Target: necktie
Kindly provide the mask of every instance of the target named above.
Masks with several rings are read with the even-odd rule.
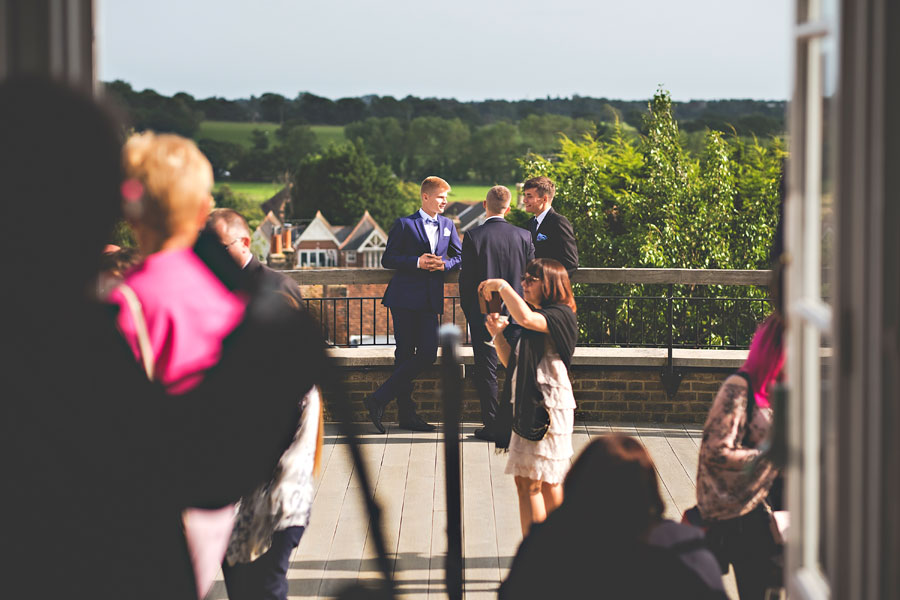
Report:
[[[538,227],[538,223],[536,218],[532,218],[528,223],[528,228],[531,233],[535,233]]]

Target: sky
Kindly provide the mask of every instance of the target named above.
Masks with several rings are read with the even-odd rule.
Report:
[[[197,97],[245,98],[271,91],[292,98],[304,91],[334,99],[372,94],[477,100],[588,96],[630,100],[650,98],[660,84],[677,100],[735,98],[786,99],[789,94],[792,2],[788,0],[463,0],[439,2],[425,0],[96,0],[98,69],[101,80],[123,79],[138,89],[151,88],[167,96],[183,90]]]

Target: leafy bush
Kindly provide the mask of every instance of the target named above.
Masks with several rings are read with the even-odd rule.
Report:
[[[617,123],[610,139],[597,139],[587,133],[577,142],[562,135],[560,152],[550,158],[532,154],[521,161],[525,177],[548,175],[558,185],[553,207],[569,218],[575,230],[582,266],[729,269],[767,269],[768,252],[775,232],[779,200],[778,189],[784,152],[781,140],[774,137],[768,146],[708,129],[700,156],[694,156],[683,147],[668,92],[659,89],[651,102],[642,126],[643,136],[634,144]],[[768,310],[764,301],[734,302],[728,310],[705,299],[711,296],[763,299],[763,290],[717,286],[677,286],[674,291],[678,299],[674,325],[680,330],[694,332],[710,345],[745,344],[754,325]],[[634,303],[622,299],[578,313],[583,326],[582,343],[622,343],[636,325]],[[641,329],[665,331],[665,309],[659,298],[666,292],[658,286],[607,286],[603,294],[656,297],[657,307],[640,313]],[[590,295],[589,286],[578,286],[578,295]]]

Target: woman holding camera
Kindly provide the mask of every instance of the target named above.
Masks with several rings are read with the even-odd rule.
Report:
[[[551,259],[535,259],[528,264],[523,279],[523,298],[503,279],[490,279],[480,283],[479,292],[487,300],[494,291],[499,293],[514,323],[497,313],[487,314],[486,326],[493,339],[500,361],[507,369],[507,379],[500,402],[497,429],[497,447],[510,450],[506,472],[515,476],[523,534],[527,534],[531,524],[543,521],[549,513],[562,503],[562,485],[573,454],[572,439],[575,401],[568,373],[577,338],[576,306],[567,272],[559,262]]]

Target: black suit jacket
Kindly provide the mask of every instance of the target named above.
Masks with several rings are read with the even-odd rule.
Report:
[[[303,300],[298,284],[289,277],[260,263],[254,255],[243,271],[248,278],[248,282],[253,289],[264,287],[269,290],[282,292],[295,300],[298,304],[298,308],[304,308]]]
[[[492,278],[504,278],[521,296],[522,292],[521,281],[526,265],[534,256],[534,248],[529,231],[512,225],[501,218],[492,218],[466,233],[462,245],[462,257],[459,281],[461,305],[464,311],[478,312],[477,286],[483,281]]]
[[[540,227],[535,230],[536,219],[532,219],[528,224],[535,250],[534,254],[535,258],[550,258],[559,261],[571,276],[578,269],[578,253],[572,225],[566,217],[558,213],[551,207],[541,223]]]

